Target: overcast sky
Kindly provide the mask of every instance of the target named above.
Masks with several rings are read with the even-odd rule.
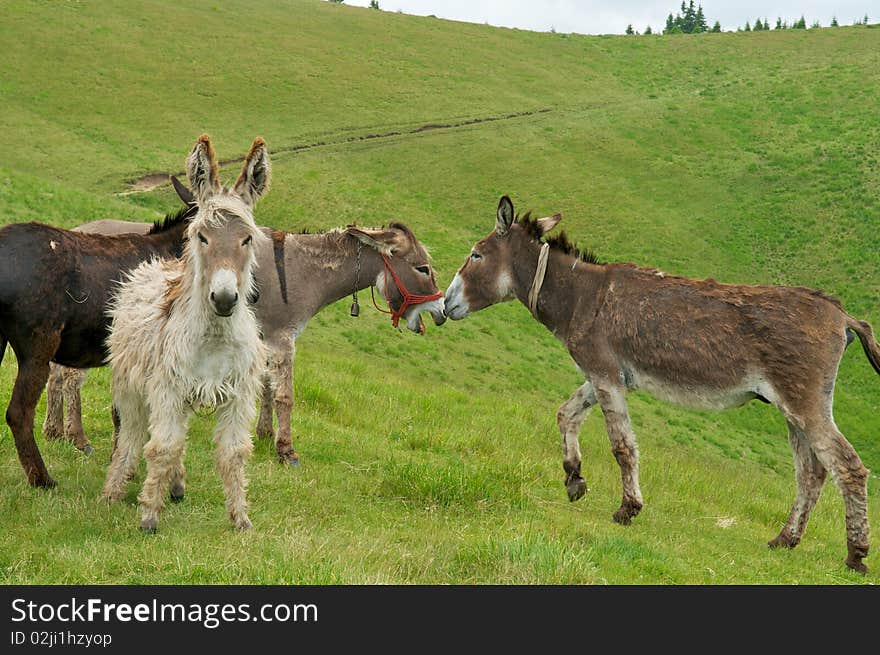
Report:
[[[662,29],[668,14],[680,9],[681,0],[667,0],[661,3],[645,0],[379,0],[381,9],[419,15],[435,15],[442,18],[541,31],[575,32],[585,34],[602,34],[623,33],[630,22],[640,32],[649,24],[656,30]],[[719,19],[724,30],[734,29],[748,21],[753,25],[755,18],[768,18],[774,26],[778,15],[790,22],[804,15],[809,25],[818,20],[826,27],[835,15],[842,25],[850,25],[856,18],[860,19],[867,13],[872,23],[880,21],[880,0],[741,0],[735,1],[707,0],[701,3],[710,25]],[[369,6],[369,0],[345,0],[347,5]]]

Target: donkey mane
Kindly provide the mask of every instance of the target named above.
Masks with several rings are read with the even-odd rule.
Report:
[[[175,213],[168,213],[163,219],[155,221],[148,233],[151,235],[165,232],[181,224],[194,216],[198,209],[197,205],[192,205],[183,207]]]
[[[314,234],[318,235],[336,233],[334,232],[344,233],[346,227],[357,227],[363,229],[386,229],[385,225],[382,225],[377,228],[370,228],[353,223],[345,226],[345,228],[341,227],[336,227],[324,229],[312,229],[308,227],[304,227],[295,232],[286,232],[289,234],[300,234],[307,235]],[[398,229],[410,237],[415,241],[415,236],[411,229],[403,223],[392,221],[387,227],[389,229]]]
[[[600,264],[602,263],[591,249],[583,249],[571,242],[564,230],[555,235],[547,236],[544,240],[552,249],[574,257],[584,262],[594,264]],[[524,230],[527,234],[536,240],[542,242],[543,233],[537,219],[531,217],[532,212],[530,211],[521,216],[518,213],[515,220]]]

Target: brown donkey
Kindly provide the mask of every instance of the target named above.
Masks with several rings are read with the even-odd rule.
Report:
[[[832,415],[833,390],[840,360],[849,342],[857,335],[872,366],[880,374],[880,349],[868,324],[851,318],[837,301],[814,290],[799,287],[726,285],[709,280],[692,280],[629,264],[598,264],[590,254],[582,255],[563,235],[541,239],[562,217],[515,219],[512,202],[505,195],[499,203],[494,231],[476,244],[446,292],[446,316],[456,320],[496,303],[517,298],[563,343],[587,379],[558,410],[557,421],[562,437],[565,482],[570,500],[578,500],[586,491],[581,469],[578,433],[588,410],[597,403],[603,412],[612,450],[622,473],[623,500],[613,519],[627,525],[643,506],[638,477],[638,449],[627,411],[626,391],[641,388],[656,396],[688,407],[721,409],[738,406],[755,399],[775,405],[786,418],[795,461],[797,494],[786,524],[769,545],[793,548],[799,543],[828,471],[832,472],[845,500],[849,568],[866,573],[862,560],[870,549],[867,515],[867,471],[854,449],[836,427]]]
[[[182,251],[185,231],[195,211],[187,209],[155,225],[144,235],[106,236],[73,232],[36,223],[13,224],[0,228],[0,363],[8,343],[15,352],[18,362],[18,371],[6,415],[27,480],[33,486],[52,487],[56,484],[48,473],[34,439],[33,430],[35,407],[47,380],[50,362],[80,368],[103,366],[107,353],[105,343],[109,321],[104,308],[111,290],[127,271],[152,258],[177,257]],[[76,444],[87,453],[91,448],[86,441]]]

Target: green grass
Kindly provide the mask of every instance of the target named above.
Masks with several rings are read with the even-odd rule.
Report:
[[[259,222],[291,229],[406,221],[430,248],[445,286],[473,243],[492,227],[497,196],[509,192],[519,209],[564,213],[563,227],[608,260],[634,261],[680,274],[744,283],[783,283],[819,287],[840,298],[852,314],[880,326],[880,139],[874,91],[880,84],[880,30],[873,27],[675,37],[588,37],[499,29],[314,2],[278,3],[4,3],[0,9],[0,43],[7,66],[0,82],[0,210],[3,222],[38,220],[69,227],[100,216],[150,220],[178,204],[169,190],[120,196],[129,179],[154,171],[177,172],[199,132],[209,131],[221,159],[243,155],[253,136],[263,134],[274,152],[274,187],[256,212]],[[158,536],[144,537],[136,530],[136,481],[125,501],[110,508],[97,501],[110,450],[109,375],[94,371],[84,392],[85,427],[98,451],[88,460],[67,445],[37,440],[59,488],[47,493],[26,487],[8,428],[0,425],[0,576],[2,582],[263,583],[847,583],[874,582],[846,571],[843,504],[834,485],[827,485],[800,547],[789,553],[766,549],[787,515],[795,487],[784,423],[774,410],[757,403],[721,414],[685,411],[636,393],[630,401],[641,452],[645,509],[630,528],[611,523],[621,484],[598,411],[586,420],[581,438],[588,495],[575,505],[566,502],[554,410],[581,381],[563,347],[519,305],[503,305],[419,336],[392,331],[384,316],[366,309],[356,321],[341,302],[316,317],[297,344],[293,432],[304,466],[292,471],[275,464],[270,444],[259,441],[248,469],[254,531],[235,535],[224,515],[221,484],[213,469],[209,419],[194,420],[187,457],[188,487],[185,503],[167,507]],[[880,471],[880,381],[855,347],[842,360],[834,416],[869,468]],[[550,112],[411,134],[417,127],[540,110]],[[0,404],[7,404],[16,368],[10,351],[0,370]],[[869,480],[870,524],[879,527],[876,476]],[[401,135],[371,140],[346,140],[390,131]],[[329,144],[293,153],[291,147],[317,142]]]

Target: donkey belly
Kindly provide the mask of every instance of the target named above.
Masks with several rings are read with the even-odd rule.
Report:
[[[66,325],[62,335],[61,342],[53,358],[53,362],[66,366],[77,368],[89,368],[105,366],[107,356],[106,343],[109,321],[105,320],[96,322],[92,321],[85,325],[71,324]]]
[[[73,368],[90,368],[101,367],[105,365],[107,353],[105,348],[100,342],[96,343],[78,342],[69,342],[63,341],[52,360],[54,363]]]
[[[630,389],[641,389],[659,399],[692,409],[721,410],[740,406],[757,398],[765,399],[774,396],[763,382],[756,378],[747,377],[728,386],[719,387],[693,382],[666,379],[630,368],[625,374],[627,385]]]

